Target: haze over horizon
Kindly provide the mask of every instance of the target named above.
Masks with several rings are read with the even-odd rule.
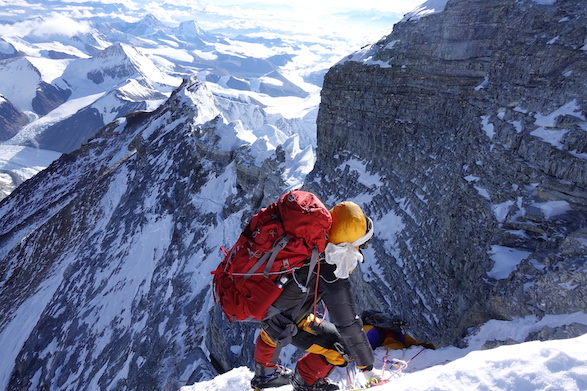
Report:
[[[133,0],[123,3],[127,9],[124,13],[116,6],[122,2],[110,0],[101,2],[103,6],[101,10],[90,10],[81,0],[61,1],[13,1],[0,0],[0,24],[3,30],[2,35],[23,36],[32,33],[42,36],[50,34],[68,34],[87,31],[90,27],[86,20],[92,17],[101,16],[120,19],[129,22],[136,22],[149,13],[155,15],[161,22],[173,26],[188,20],[194,20],[205,30],[215,33],[233,31],[237,34],[244,32],[262,31],[265,36],[290,32],[298,36],[329,37],[334,36],[360,46],[372,43],[391,31],[393,25],[407,13],[424,2],[420,0],[404,0],[392,3],[372,0],[358,2],[352,1],[326,1],[320,2],[304,1],[293,4],[284,1],[270,2],[264,0],[252,2],[240,2],[236,5],[234,0],[218,0],[213,2],[193,1],[182,2],[182,5],[164,2],[150,2]],[[41,17],[45,20],[41,27],[32,22],[31,18]]]

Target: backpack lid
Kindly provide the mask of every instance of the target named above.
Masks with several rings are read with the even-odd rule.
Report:
[[[295,190],[283,195],[277,203],[280,216],[287,235],[292,238],[299,238],[303,240],[307,243],[317,247],[320,253],[324,251],[328,240],[328,233],[331,227],[332,222],[332,218],[329,211],[319,199],[312,193],[299,190]]]

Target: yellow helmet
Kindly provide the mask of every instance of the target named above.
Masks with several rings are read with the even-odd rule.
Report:
[[[334,206],[330,211],[332,218],[332,224],[328,240],[334,244],[339,244],[343,242],[348,242],[352,243],[365,235],[367,231],[367,219],[362,210],[358,205],[351,201],[345,201]]]

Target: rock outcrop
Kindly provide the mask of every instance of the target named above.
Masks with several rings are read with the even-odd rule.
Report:
[[[0,94],[0,141],[6,141],[15,135],[21,127],[29,122],[29,118],[9,101]]]
[[[587,48],[586,44],[587,10],[582,2],[561,0],[544,3],[527,0],[448,0],[443,11],[419,18],[407,15],[387,37],[340,62],[326,74],[318,118],[317,165],[308,179],[308,186],[333,203],[346,199],[356,199],[376,222],[376,239],[361,270],[369,282],[358,289],[360,305],[391,311],[411,321],[417,336],[445,343],[458,341],[464,330],[492,318],[509,319],[517,316],[568,313],[587,309],[586,278],[587,146]]]

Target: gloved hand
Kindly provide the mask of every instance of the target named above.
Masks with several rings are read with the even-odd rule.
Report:
[[[435,350],[436,348],[434,344],[427,342],[429,343],[422,343],[419,345],[427,349]]]
[[[382,374],[381,370],[372,367],[369,369],[363,370],[363,375],[365,378],[368,384],[378,383],[381,382],[382,378]]]

